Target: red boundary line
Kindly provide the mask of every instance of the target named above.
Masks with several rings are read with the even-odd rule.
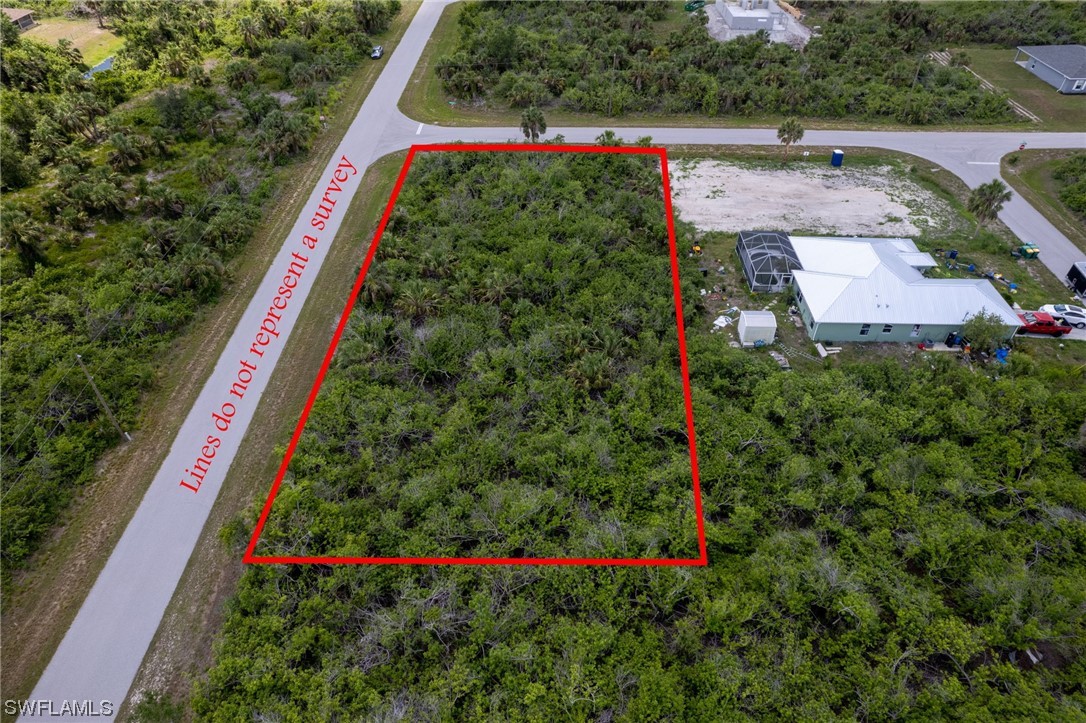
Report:
[[[368,564],[509,565],[659,566],[707,566],[708,559],[698,466],[681,297],[676,238],[666,150],[662,147],[591,146],[534,144],[458,144],[416,144],[410,147],[366,256],[298,422],[243,557],[245,564]],[[607,153],[656,155],[660,159],[673,288],[690,455],[699,552],[698,558],[492,558],[261,556],[253,554],[316,398],[364,281],[416,153],[421,152],[480,152],[526,152]]]

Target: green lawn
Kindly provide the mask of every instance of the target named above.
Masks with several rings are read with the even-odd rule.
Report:
[[[54,45],[59,39],[66,38],[71,40],[75,48],[80,50],[86,63],[92,67],[116,53],[125,41],[106,29],[99,28],[96,21],[91,19],[74,20],[58,17],[42,19],[40,24],[25,33],[25,37]]]
[[[1086,251],[1086,229],[1082,220],[1069,210],[1058,198],[1059,185],[1052,175],[1054,168],[1063,160],[1075,154],[1072,150],[1056,149],[1028,150],[1004,156],[1002,163],[1002,176],[1017,192],[1039,211],[1058,229],[1081,250]],[[1009,162],[1016,157],[1015,163]]]
[[[1086,95],[1063,95],[1049,84],[1013,62],[1017,50],[1001,48],[966,47],[957,49],[966,52],[970,59],[970,67],[979,75],[1007,93],[1015,100],[1040,117],[1043,122],[1037,129],[1055,131],[1086,131]]]

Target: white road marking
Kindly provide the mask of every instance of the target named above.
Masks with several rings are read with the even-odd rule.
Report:
[[[1000,165],[1000,162],[967,162],[968,165],[996,165],[996,166]]]
[[[424,123],[420,123],[416,132],[416,135],[422,134],[421,133],[424,127]]]

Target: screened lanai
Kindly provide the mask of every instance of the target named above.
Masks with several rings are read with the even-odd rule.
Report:
[[[792,271],[803,268],[786,232],[768,231],[741,231],[737,245],[737,252],[743,265],[749,286],[753,292],[768,293],[782,292],[792,283]]]

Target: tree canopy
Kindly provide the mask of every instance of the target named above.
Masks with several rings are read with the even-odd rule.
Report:
[[[385,27],[398,10],[398,2],[281,4],[265,2],[223,3],[128,2],[103,0],[87,6],[125,40],[112,69],[84,78],[87,66],[70,44],[47,45],[10,31],[6,16],[0,72],[0,221],[3,225],[0,394],[4,411],[2,562],[0,572],[7,592],[10,572],[29,556],[81,484],[93,476],[95,459],[117,439],[73,360],[81,353],[106,398],[129,429],[138,420],[141,396],[155,383],[156,360],[202,306],[215,300],[230,279],[228,262],[243,250],[276,188],[275,167],[304,153],[336,95],[332,85],[370,52],[370,33]],[[212,52],[229,59],[206,71],[203,63]]]
[[[709,35],[702,12],[675,20],[680,8],[660,2],[563,2],[559,8],[550,2],[471,3],[459,10],[457,46],[434,66],[447,92],[458,98],[518,109],[532,106],[615,116],[638,112],[752,116],[763,114],[827,119],[856,118],[920,125],[943,123],[1002,123],[1015,120],[1004,95],[984,90],[977,78],[960,66],[940,66],[927,53],[985,30],[985,11],[991,24],[1008,23],[996,36],[1015,25],[1020,38],[1086,38],[1086,18],[1058,4],[986,3],[980,11],[973,3],[918,4],[914,3],[801,3],[814,14],[822,29],[802,50],[769,41],[764,32],[721,42]]]

